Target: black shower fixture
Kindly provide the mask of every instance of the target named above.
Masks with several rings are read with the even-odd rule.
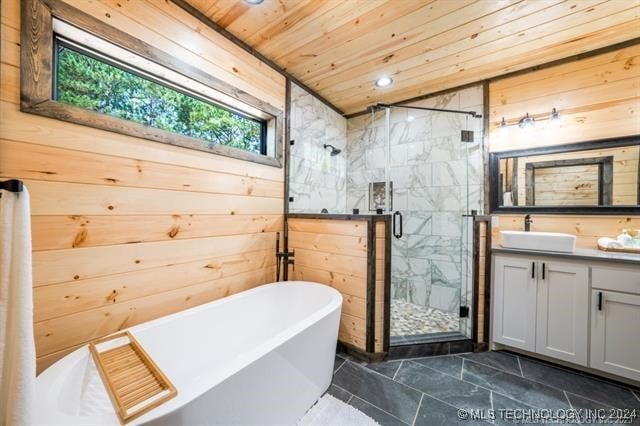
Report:
[[[330,156],[336,156],[341,153],[341,149],[339,149],[329,144],[324,144],[324,149],[329,148],[327,147],[331,148]]]
[[[461,142],[470,142],[470,143],[474,142],[474,132],[470,130],[461,130]]]
[[[453,113],[469,115],[474,118],[482,118],[482,114],[475,111],[454,110],[450,109],[435,108],[423,107],[404,105],[400,105],[384,103],[377,103],[366,108],[368,112],[374,111],[386,108],[403,108],[428,111]]]

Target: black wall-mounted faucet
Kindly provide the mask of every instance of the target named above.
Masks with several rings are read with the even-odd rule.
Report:
[[[526,232],[530,232],[531,228],[531,223],[533,223],[533,221],[530,214],[526,214],[524,218],[524,231]]]
[[[276,269],[276,281],[279,282],[280,281],[281,271],[282,270],[283,281],[288,281],[288,265],[295,265],[294,259],[295,251],[280,251],[280,234],[278,231],[276,234],[276,262],[277,260]]]

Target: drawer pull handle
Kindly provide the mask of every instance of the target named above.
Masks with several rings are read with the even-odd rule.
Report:
[[[542,280],[545,280],[545,272],[546,266],[544,262],[543,261],[542,268]]]
[[[598,310],[601,311],[602,311],[603,294],[604,293],[600,292],[598,294]]]
[[[535,262],[532,262],[531,277],[533,280],[535,277]]]

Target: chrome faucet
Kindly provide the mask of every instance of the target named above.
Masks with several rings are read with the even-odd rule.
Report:
[[[531,228],[531,223],[533,223],[533,221],[530,214],[526,214],[524,218],[524,231],[526,232],[530,232]]]

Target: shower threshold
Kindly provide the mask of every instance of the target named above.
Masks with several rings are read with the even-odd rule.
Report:
[[[439,343],[467,339],[467,337],[458,332],[441,332],[437,333],[421,334],[401,336],[390,336],[390,343],[392,346],[403,345],[427,343]]]
[[[473,352],[475,348],[473,340],[457,332],[447,332],[443,333],[434,333],[427,335],[399,336],[391,337],[387,359],[403,359],[419,357],[437,356],[461,353]]]
[[[460,316],[456,313],[392,299],[391,304],[391,317],[389,358],[403,358],[444,355],[452,353],[469,352],[474,350],[473,341],[460,332]]]

